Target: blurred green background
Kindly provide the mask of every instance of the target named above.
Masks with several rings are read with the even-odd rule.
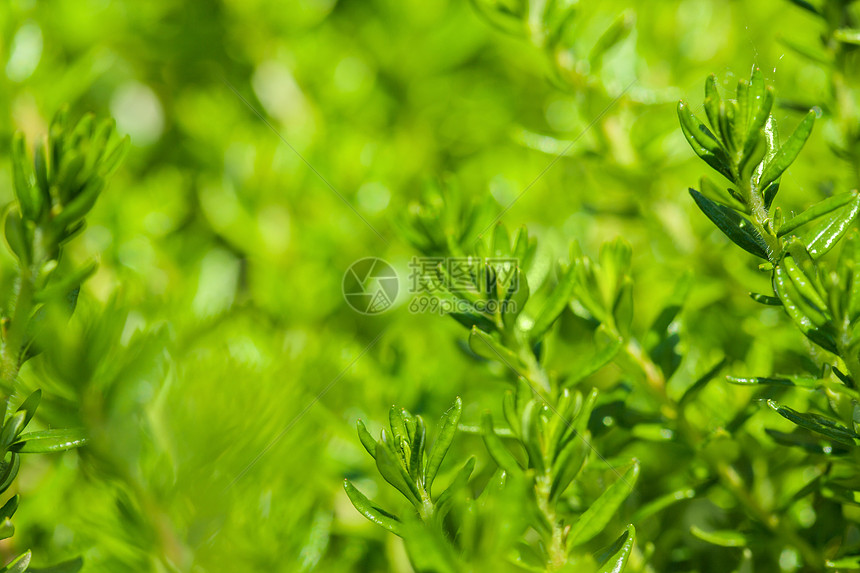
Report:
[[[605,1],[581,6],[573,47],[587,51],[601,31],[626,11],[633,31],[605,54],[593,87],[560,87],[542,50],[525,39],[498,30],[469,3],[441,0],[229,0],[225,1],[9,0],[0,6],[0,197],[12,200],[9,143],[16,129],[36,140],[61,104],[69,103],[73,118],[90,111],[116,119],[119,132],[131,136],[132,151],[97,206],[85,232],[67,251],[76,260],[98,257],[101,269],[87,284],[65,338],[23,370],[24,385],[46,390],[45,423],[85,424],[94,438],[90,448],[24,464],[14,547],[0,546],[0,556],[31,547],[39,565],[81,552],[90,571],[411,571],[400,543],[354,511],[340,487],[345,475],[389,508],[401,507],[396,494],[383,486],[353,432],[356,418],[364,418],[377,432],[392,402],[435,421],[457,394],[463,397],[467,423],[495,404],[502,386],[460,349],[463,334],[452,320],[407,312],[408,292],[386,314],[362,317],[345,304],[340,290],[344,271],[358,258],[377,255],[405,273],[414,251],[399,237],[398,222],[432,181],[449,181],[472,199],[493,198],[509,227],[525,224],[541,239],[546,259],[563,257],[572,238],[594,255],[601,242],[621,235],[633,244],[637,329],[649,325],[685,270],[694,273],[693,294],[678,325],[686,358],[672,384],[682,388],[724,353],[733,372],[763,374],[795,368],[808,351],[781,311],[755,305],[745,294],[752,286],[766,292],[768,280],[699,213],[685,191],[705,172],[677,129],[676,100],[701,103],[704,78],[714,72],[725,94],[758,65],[781,99],[775,118],[789,131],[801,119],[796,107],[819,105],[828,97],[828,74],[787,47],[785,41],[816,47],[820,30],[812,16],[784,1]],[[782,208],[796,209],[850,185],[850,171],[830,159],[827,122],[820,122],[799,161],[782,180]],[[663,465],[672,466],[671,450],[651,451],[610,429],[599,444],[610,456],[627,449],[643,459],[642,496],[662,487]],[[749,394],[717,384],[709,387],[712,425],[724,422]],[[636,545],[661,538],[681,552],[696,542],[681,526],[674,532],[645,524]],[[454,460],[481,449],[479,439],[464,437],[455,442]],[[12,259],[2,254],[3,282],[10,285]],[[777,447],[762,436],[762,457]],[[618,378],[610,368],[593,382]]]

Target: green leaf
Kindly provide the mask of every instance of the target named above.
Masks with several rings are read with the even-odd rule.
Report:
[[[61,230],[65,229],[88,214],[94,206],[105,186],[105,180],[100,178],[90,178],[81,192],[62,207],[61,211],[53,218],[53,224],[56,229]]]
[[[806,0],[787,0],[797,6],[813,14],[821,16],[820,10],[810,2]]]
[[[41,390],[37,389],[24,401],[18,409],[19,412],[25,412],[25,416],[23,424],[25,428],[33,418],[40,403],[42,394]]]
[[[475,457],[470,457],[457,473],[449,486],[440,494],[435,503],[442,511],[453,498],[453,495],[460,489],[466,486],[471,475],[474,470],[476,463]]]
[[[620,573],[624,570],[633,548],[635,537],[635,529],[632,524],[627,526],[625,533],[620,536],[613,544],[599,555],[600,568],[597,573]]]
[[[725,357],[716,364],[686,389],[678,403],[682,406],[686,404],[706,386],[719,372],[727,364],[727,360]]]
[[[768,406],[785,418],[797,425],[812,431],[816,432],[845,445],[856,446],[855,439],[860,438],[856,433],[836,421],[817,414],[798,412],[786,406],[781,405],[772,400],[768,400]]]
[[[604,32],[598,39],[593,46],[589,54],[589,60],[594,70],[598,69],[602,57],[612,47],[626,38],[632,30],[635,19],[631,11],[626,11],[619,15],[615,20]]]
[[[81,556],[46,568],[31,568],[27,569],[28,573],[76,573],[83,568],[84,562]]]
[[[19,496],[20,495],[16,494],[9,499],[0,509],[0,519],[8,519],[12,517],[16,511],[18,507],[19,501]]]
[[[493,338],[491,335],[476,327],[472,327],[469,338],[469,347],[475,354],[485,359],[500,363],[512,369],[516,370],[521,363],[515,354]]]
[[[47,137],[43,137],[36,145],[34,151],[34,170],[36,182],[40,189],[43,197],[49,197],[50,181],[48,171],[48,162],[46,148]]]
[[[728,237],[739,246],[750,253],[764,259],[768,259],[766,243],[750,221],[729,208],[721,205],[709,199],[697,191],[691,188],[689,191],[697,205],[708,218]]]
[[[701,540],[714,545],[725,547],[745,547],[749,545],[749,540],[742,534],[736,531],[730,530],[725,530],[705,531],[694,525],[689,529],[693,535]]]
[[[408,433],[405,420],[404,419],[404,413],[402,408],[398,408],[396,405],[392,405],[389,410],[389,423],[393,439],[396,442],[402,439],[408,439]]]
[[[96,272],[98,265],[96,261],[90,261],[74,269],[66,275],[55,281],[47,285],[35,295],[34,300],[41,303],[59,299],[65,299],[71,291],[79,287]]]
[[[10,449],[19,453],[48,453],[61,452],[84,446],[88,441],[83,429],[76,428],[74,429],[55,429],[25,433],[20,436]]]
[[[704,88],[705,96],[703,104],[708,120],[713,128],[719,132],[721,128],[720,121],[720,109],[722,102],[717,88],[715,75],[711,74],[706,78]],[[725,138],[725,134],[721,133],[718,134]]]
[[[371,456],[375,458],[377,442],[372,435],[367,429],[363,421],[359,419],[357,422],[357,430],[360,441],[365,449]]]
[[[855,45],[860,45],[860,29],[841,28],[837,30],[833,33],[833,37],[840,42]]]
[[[695,117],[684,102],[680,102],[678,106],[678,113],[683,133],[694,152],[714,169],[730,180],[733,180],[731,168],[725,151],[709,129]]]
[[[850,556],[832,560],[826,560],[826,568],[840,570],[849,569],[860,569],[860,556]]]
[[[710,178],[703,176],[700,180],[701,193],[710,199],[725,206],[741,212],[748,212],[747,207],[740,201],[727,189],[714,183]]]
[[[517,473],[521,471],[520,464],[513,455],[504,445],[501,440],[495,433],[493,427],[492,417],[489,412],[485,412],[482,418],[483,439],[489,454],[501,469],[509,473]]]
[[[31,560],[31,553],[29,550],[18,557],[5,566],[3,569],[0,569],[0,573],[22,573],[28,570],[28,567]]]
[[[5,492],[11,485],[18,473],[20,466],[20,456],[16,453],[12,452],[9,462],[3,461],[0,465],[0,493]]]
[[[580,472],[584,466],[591,449],[588,431],[583,434],[575,432],[567,440],[553,463],[553,472],[554,476],[551,488],[550,499],[555,500],[559,498]]]
[[[781,307],[783,302],[777,297],[775,297],[758,293],[750,292],[749,295],[753,300],[761,304],[768,306],[777,306]]]
[[[809,453],[828,456],[831,455],[843,455],[849,452],[847,448],[844,444],[838,443],[819,434],[810,431],[802,427],[797,427],[790,433],[783,432],[769,428],[765,428],[766,434],[772,438],[778,444],[788,447],[798,447]]]
[[[29,164],[24,137],[20,132],[15,134],[12,145],[13,183],[14,192],[24,218],[35,222],[40,218],[43,207],[42,196],[32,183],[33,174]]]
[[[802,217],[807,213],[817,207],[822,206],[822,210],[830,208],[822,205],[833,199],[839,199],[838,203],[845,199],[849,200],[845,203],[828,211],[812,219],[815,223],[795,234],[805,246],[812,257],[817,259],[827,252],[851,229],[860,209],[860,194],[856,190],[824,201],[795,218]],[[797,229],[792,218],[781,227],[780,232],[785,235],[787,225],[792,230]]]
[[[812,128],[814,124],[816,115],[814,111],[810,110],[786,142],[779,149],[776,154],[767,164],[759,181],[759,188],[763,189],[778,178],[795,160],[811,133]]]
[[[356,509],[370,521],[397,535],[401,535],[401,523],[399,519],[373,503],[363,494],[359,490],[353,486],[349,480],[344,479],[344,488],[348,497]]]
[[[28,413],[24,411],[18,411],[7,420],[0,432],[0,451],[4,454],[13,443],[24,428]]]
[[[8,539],[14,535],[15,529],[13,523],[7,518],[0,521],[0,540]]]
[[[421,496],[416,484],[412,480],[405,468],[394,458],[391,452],[384,442],[387,442],[385,432],[383,432],[383,442],[378,443],[376,449],[375,456],[377,468],[384,479],[404,495],[410,501],[417,504],[421,504]]]
[[[600,533],[609,522],[616,514],[619,508],[629,495],[636,483],[639,473],[639,461],[634,461],[624,474],[609,487],[601,495],[579,518],[572,526],[568,536],[569,547],[580,545],[590,540]]]
[[[32,258],[32,242],[31,235],[28,230],[18,211],[14,209],[8,209],[4,219],[4,235],[8,246],[10,250],[18,259],[22,266],[28,265]]]
[[[607,332],[606,341],[597,348],[595,352],[583,353],[574,361],[570,368],[570,372],[564,382],[564,386],[568,387],[574,385],[597,372],[612,361],[616,357],[623,346],[624,342],[620,337],[609,336]]]
[[[411,453],[409,461],[409,473],[413,480],[423,480],[423,469],[426,433],[426,428],[422,418],[418,415],[416,418],[416,429],[412,436],[412,440],[410,444],[411,449]]]
[[[443,460],[447,453],[451,445],[456,434],[462,410],[462,402],[459,396],[455,400],[454,404],[443,414],[439,433],[433,445],[428,459],[424,486],[429,495],[433,483]]]
[[[664,509],[677,502],[694,498],[696,494],[695,489],[686,488],[663,495],[648,503],[639,508],[634,514],[631,520],[635,522],[639,522],[660,512]]]
[[[542,339],[550,328],[561,315],[573,296],[576,283],[576,274],[574,270],[574,266],[573,262],[560,278],[558,284],[554,286],[543,307],[531,328],[529,334],[532,341],[536,342]]]
[[[833,326],[829,316],[825,315],[825,310],[815,306],[810,302],[810,297],[816,298],[812,286],[804,286],[804,292],[800,291],[786,269],[785,261],[788,257],[774,267],[773,280],[774,290],[783,303],[784,309],[804,335],[817,344],[831,352],[838,353]]]

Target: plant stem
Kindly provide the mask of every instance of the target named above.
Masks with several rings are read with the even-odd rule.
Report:
[[[818,570],[824,570],[824,559],[814,548],[799,536],[789,524],[762,506],[756,498],[750,494],[749,490],[734,467],[722,460],[712,460],[705,457],[708,464],[716,474],[721,484],[730,492],[752,517],[759,521],[774,533],[779,535],[800,552],[807,565]],[[702,442],[702,437],[697,430],[681,417],[682,412],[676,403],[670,399],[665,391],[664,377],[658,366],[642,351],[639,343],[632,337],[627,346],[628,354],[640,368],[648,381],[648,387],[652,393],[662,404],[662,412],[671,412],[679,417],[676,430],[687,447],[694,448]]]
[[[4,420],[9,407],[9,403],[15,388],[21,364],[21,357],[24,337],[32,309],[35,290],[35,278],[31,267],[21,267],[18,283],[18,287],[13,306],[14,309],[0,349],[0,379],[2,379],[3,388],[7,395],[5,399]]]

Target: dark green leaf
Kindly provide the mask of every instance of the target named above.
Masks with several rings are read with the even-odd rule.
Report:
[[[684,102],[679,102],[678,113],[680,119],[682,131],[694,152],[714,169],[730,180],[733,180],[732,170],[727,158],[726,152],[708,128],[694,117]]]
[[[768,400],[768,406],[787,419],[797,425],[826,436],[840,443],[853,446],[856,445],[855,439],[860,437],[854,432],[836,421],[817,414],[798,412],[786,406],[781,405],[772,400]]]
[[[767,246],[760,234],[754,228],[751,222],[731,209],[718,204],[691,188],[689,192],[700,209],[721,231],[740,247],[752,254],[764,259],[768,259]]]
[[[807,11],[816,15],[821,15],[819,9],[810,2],[806,0],[787,0],[797,6]]]
[[[8,519],[12,517],[16,511],[18,507],[19,500],[19,496],[20,495],[16,494],[9,499],[0,509],[0,519]]]
[[[751,292],[749,295],[753,300],[761,304],[769,306],[782,306],[782,302],[779,298],[758,293]]]

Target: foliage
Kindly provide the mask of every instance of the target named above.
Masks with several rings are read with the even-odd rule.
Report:
[[[740,572],[860,570],[857,446],[860,442],[858,293],[860,181],[860,5],[850,0],[643,3],[524,0],[167,2],[13,0],[0,5],[0,184],[6,251],[0,254],[0,381],[7,399],[0,435],[2,561],[8,570],[101,571],[511,571]],[[401,293],[385,313],[356,314],[341,293],[347,268],[365,257],[381,257],[395,268]],[[422,259],[428,292],[407,292],[414,260]]]

